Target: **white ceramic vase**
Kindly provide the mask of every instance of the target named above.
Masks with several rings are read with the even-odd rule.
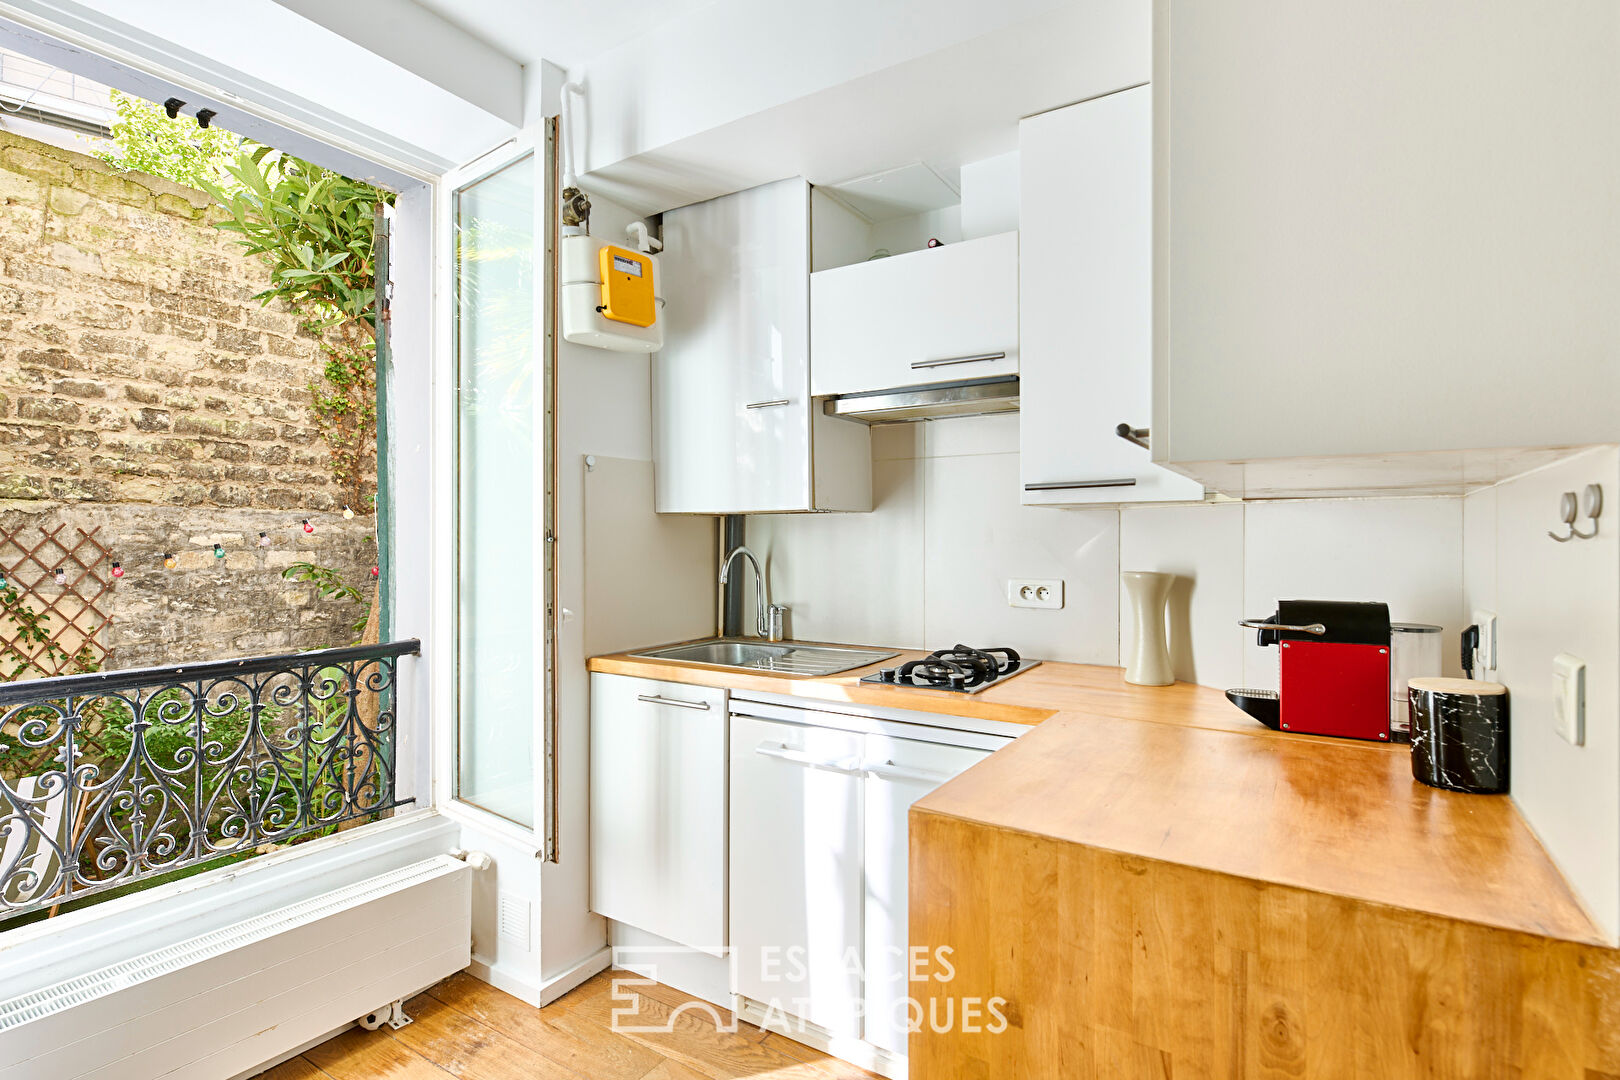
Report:
[[[1121,576],[1132,605],[1135,631],[1128,656],[1124,678],[1129,683],[1154,686],[1171,684],[1175,681],[1167,643],[1166,606],[1175,575],[1157,572],[1127,571]]]

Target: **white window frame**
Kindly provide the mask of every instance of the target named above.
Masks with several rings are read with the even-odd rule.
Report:
[[[532,558],[543,563],[528,601],[535,630],[532,662],[535,675],[532,715],[537,729],[533,745],[534,825],[530,828],[456,797],[459,710],[456,665],[458,612],[455,593],[457,500],[457,377],[454,244],[454,197],[458,191],[532,154],[536,157],[535,236],[542,239],[536,262],[534,378],[536,382],[533,475],[537,481],[550,476],[549,427],[545,415],[551,403],[549,384],[547,298],[553,285],[551,262],[544,249],[552,177],[546,167],[546,126],[541,124],[522,131],[469,162],[438,177],[435,184],[436,219],[434,365],[435,381],[444,391],[434,395],[434,503],[445,510],[434,518],[435,550],[443,554],[434,584],[435,608],[446,616],[434,622],[432,655],[437,663],[433,714],[443,720],[434,727],[434,769],[435,805],[445,814],[545,859],[554,850],[549,838],[554,825],[548,757],[552,742],[546,728],[555,676],[552,666],[552,624],[548,607],[546,491],[536,491],[530,537],[514,537],[513,558]]]

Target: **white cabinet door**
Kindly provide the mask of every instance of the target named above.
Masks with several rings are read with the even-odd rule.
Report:
[[[1006,233],[814,273],[811,277],[811,384],[814,395],[843,394],[1019,373],[1018,233]]]
[[[877,735],[867,735],[865,748],[864,829],[863,965],[865,974],[865,1040],[900,1056],[906,1055],[910,992],[908,981],[908,812],[911,804],[951,778],[989,755],[990,751],[943,745]],[[927,951],[943,943],[918,942]]]
[[[664,220],[665,348],[653,359],[656,501],[658,512],[732,513],[811,509],[811,446],[808,365],[809,188],[803,180],[791,178],[665,213]]]
[[[724,953],[726,942],[726,692],[714,689],[597,673],[591,676],[591,909],[609,918],[717,956]]]
[[[738,993],[844,1037],[860,1037],[862,877],[861,780],[862,735],[738,716],[731,720],[730,929]]]
[[[1620,226],[1614,178],[1620,175],[1620,8],[1605,2],[1538,4],[1512,0],[1476,0],[1449,10],[1461,18],[1414,18],[1406,0],[1277,4],[1269,0],[1157,0],[1154,16],[1160,270],[1158,366],[1165,393],[1154,450],[1173,462],[1214,464],[1339,455],[1379,455],[1373,466],[1277,470],[1270,494],[1388,491],[1404,483],[1460,494],[1473,463],[1488,482],[1516,471],[1491,454],[1439,459],[1410,476],[1403,453],[1611,443],[1619,438]]]
[[[1142,86],[1032,117],[1020,123],[1020,215],[1027,226],[1021,237],[1021,471],[1026,505],[1202,499],[1202,485],[1153,464],[1149,451],[1116,435],[1119,424],[1149,429],[1152,411],[1152,88]]]

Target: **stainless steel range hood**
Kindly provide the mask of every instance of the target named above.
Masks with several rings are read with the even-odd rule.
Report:
[[[974,415],[1015,411],[1019,408],[1019,379],[1017,375],[995,377],[842,395],[825,399],[823,408],[826,415],[869,422],[880,422]]]

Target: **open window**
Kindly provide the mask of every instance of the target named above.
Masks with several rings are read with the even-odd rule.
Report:
[[[541,837],[546,854],[552,854],[553,618],[554,369],[550,328],[554,182],[553,127],[524,134],[444,178],[442,196],[449,230],[448,287],[453,381],[455,685],[454,729],[450,784],[454,799]]]

